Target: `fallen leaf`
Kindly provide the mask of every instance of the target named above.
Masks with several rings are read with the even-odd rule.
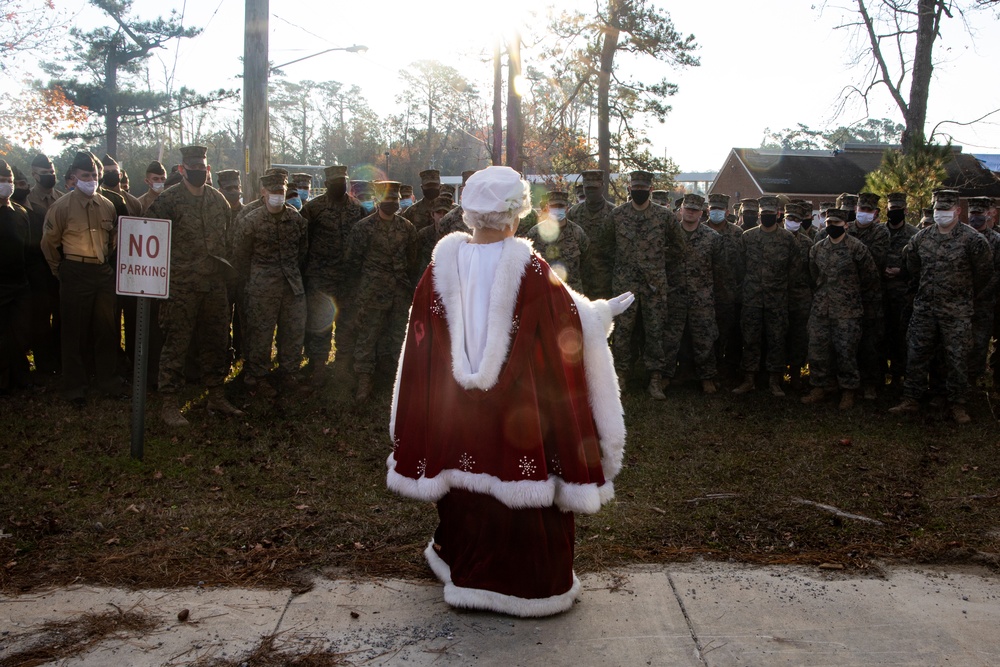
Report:
[[[18,561],[14,560],[13,560],[6,563],[5,566],[6,569],[10,569],[14,567],[18,564]]]
[[[224,473],[223,468],[222,470],[221,465],[218,465],[213,468],[212,467],[212,472],[217,475],[223,475]]]
[[[309,508],[309,505],[304,504],[300,504],[295,506],[295,509],[301,511],[305,510]]]
[[[221,491],[223,489],[222,488],[218,486],[214,486],[210,488],[210,491],[215,492]]]
[[[126,509],[126,511],[130,511],[136,513],[140,513],[140,509],[134,504],[130,504]]]
[[[823,570],[842,570],[846,568],[843,564],[835,563],[821,563],[818,567]]]
[[[354,542],[353,547],[357,550],[363,550],[366,548],[365,547],[362,543],[358,542]]]
[[[158,470],[154,472],[153,478],[156,479],[162,479],[163,475],[164,474],[160,471]]]
[[[120,539],[117,537],[112,537],[105,542],[105,545],[112,545],[120,543]]]

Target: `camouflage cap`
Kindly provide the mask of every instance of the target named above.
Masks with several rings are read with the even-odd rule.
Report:
[[[30,165],[32,168],[49,169],[54,167],[51,159],[44,154],[37,154],[33,159]]]
[[[466,170],[462,172],[462,185],[464,186],[467,182],[470,177],[479,170]]]
[[[759,211],[759,203],[757,199],[749,198],[745,198],[740,200],[740,211]]]
[[[289,180],[296,185],[297,188],[311,188],[312,184],[312,174],[304,173],[299,172],[291,175]]]
[[[284,176],[287,182],[288,174],[288,170],[281,167],[271,167],[266,169],[263,175],[267,176],[279,174]]]
[[[843,193],[836,198],[836,207],[845,210],[852,210],[856,209],[858,202],[858,195],[847,193]]]
[[[164,165],[158,161],[154,160],[148,164],[145,170],[145,174],[153,174],[157,175],[166,176],[166,171]]]
[[[225,187],[232,184],[240,184],[241,180],[241,171],[233,169],[229,169],[218,172],[217,177],[218,183],[220,187]]]
[[[10,177],[13,178],[13,172],[9,164],[5,160],[0,159],[0,176]]]
[[[879,208],[880,195],[868,192],[863,192],[858,195],[858,207],[875,209]]]
[[[348,167],[344,165],[331,165],[324,168],[324,176],[326,180],[332,180],[338,178],[348,178]]]
[[[373,183],[377,197],[380,201],[387,200],[398,200],[400,197],[400,189],[401,183],[397,181],[377,181]]]
[[[569,200],[569,196],[567,192],[560,190],[553,190],[548,192],[548,200],[550,206],[554,205],[558,207],[567,207]]]
[[[992,208],[1000,208],[1000,197],[993,197],[992,200]]]
[[[680,209],[683,202],[683,197],[679,197],[674,200],[673,205],[673,209],[676,210]]]
[[[776,213],[780,205],[779,196],[765,195],[757,199],[759,210],[774,213]]]
[[[603,170],[586,170],[581,173],[583,187],[603,187],[604,174]]]
[[[277,170],[268,170],[259,180],[261,187],[269,189],[287,186],[287,173],[282,173]]]
[[[950,189],[938,189],[933,192],[933,208],[939,210],[947,210],[960,204],[960,195],[959,191]]]
[[[921,209],[922,219],[933,219],[934,208],[931,207]]]
[[[670,193],[665,190],[653,190],[650,195],[652,200],[656,203],[663,206],[668,206],[670,203]]]
[[[779,203],[779,207],[783,207],[788,204],[791,200],[787,195],[783,194],[778,194],[777,199]]]
[[[101,164],[106,167],[109,166],[119,166],[116,160],[109,155],[110,154],[105,154],[101,159]]]
[[[709,193],[708,198],[709,208],[721,208],[728,211],[730,200],[730,196],[723,193]]]
[[[192,145],[184,146],[179,149],[183,159],[202,159],[207,158],[207,154],[208,148],[204,146]]]
[[[688,193],[683,196],[681,206],[686,209],[702,210],[705,204],[705,199],[703,196],[693,193]]]
[[[443,211],[447,211],[451,209],[453,205],[453,201],[451,197],[439,196],[432,203],[431,210],[435,212]]]
[[[642,170],[637,170],[630,173],[630,187],[638,187],[641,189],[647,189],[651,187],[655,175],[650,172]]]
[[[907,197],[906,193],[898,192],[893,192],[886,195],[889,209],[898,208],[906,208],[907,204]]]
[[[453,199],[456,192],[456,187],[451,184],[442,184],[440,190],[440,194],[446,194],[450,195]]]
[[[827,221],[834,220],[845,222],[848,216],[848,211],[837,207],[832,207],[826,210]]]
[[[419,177],[422,185],[440,184],[440,171],[436,169],[428,169],[420,172]],[[391,181],[383,181],[387,183]]]
[[[732,213],[731,213],[726,216],[727,223],[728,222],[734,224],[736,223],[738,219],[736,215]]]
[[[805,207],[799,203],[789,203],[785,205],[784,214],[786,217],[790,216],[802,219],[805,215]]]
[[[819,204],[819,209],[821,214],[825,214],[829,209],[833,208],[837,208],[836,204],[833,202],[826,201]]]
[[[969,213],[983,213],[992,208],[992,201],[990,197],[971,197],[967,199]]]
[[[414,194],[414,190],[412,185],[406,184],[401,184],[400,189],[400,194],[401,198],[411,198]]]
[[[454,193],[450,192],[442,191],[438,198],[445,199],[453,205],[454,205]]]

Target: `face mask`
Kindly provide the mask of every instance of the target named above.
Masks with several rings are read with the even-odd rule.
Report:
[[[440,193],[440,189],[431,187],[422,187],[421,189],[424,198],[429,200],[434,199],[438,197]]]
[[[347,183],[343,180],[340,180],[332,182],[327,182],[327,193],[336,199],[343,197],[347,191]]]
[[[555,207],[549,209],[549,213],[552,218],[558,221],[562,221],[565,217],[566,213],[566,208],[561,208]]]
[[[414,200],[411,198],[405,198],[400,200],[400,208],[405,210],[414,204]]]
[[[633,202],[640,206],[644,205],[648,200],[650,195],[650,191],[646,190],[632,190],[631,195]]]
[[[386,201],[379,204],[379,210],[385,215],[393,215],[398,211],[400,207],[398,201]]]
[[[302,206],[302,200],[298,197],[293,197],[285,200],[285,203],[291,206],[297,210],[301,210]]]
[[[887,213],[887,220],[890,225],[897,226],[901,225],[905,220],[905,209],[890,209]]]
[[[787,218],[784,222],[785,229],[791,232],[798,232],[801,226],[801,222],[788,219]]]
[[[13,183],[2,182],[0,185],[0,199],[5,199],[10,198],[14,191],[14,187]]]
[[[801,223],[801,228],[805,230],[807,230],[811,227],[813,223],[813,219],[810,217],[804,219]]]
[[[185,178],[191,186],[197,188],[205,185],[207,178],[207,171],[203,169],[185,169]]]
[[[102,182],[103,186],[109,188],[117,188],[120,184],[120,172],[106,172],[103,177]]]
[[[939,226],[946,226],[952,223],[955,215],[953,211],[943,211],[935,210],[933,215],[935,223]]]
[[[305,202],[309,200],[309,190],[302,189],[298,189],[297,191],[302,202]]]
[[[39,176],[39,184],[42,188],[46,189],[50,189],[54,187],[56,182],[55,174],[44,174]]]
[[[842,226],[834,225],[830,225],[826,227],[828,235],[833,239],[837,239],[844,235],[846,228]]]
[[[585,202],[592,204],[603,204],[604,202],[603,192],[598,188],[585,188]]]
[[[12,200],[18,203],[23,203],[27,198],[30,192],[30,188],[15,188],[11,197]]]
[[[969,216],[969,221],[971,226],[977,229],[981,229],[986,225],[987,219],[986,215],[982,214],[975,214]]]
[[[374,202],[369,200],[370,201],[365,201],[361,202],[362,208],[366,213],[370,214],[374,212]]]
[[[163,191],[166,183],[158,182],[151,183],[152,192],[159,193]]]
[[[98,183],[96,180],[88,181],[84,181],[78,180],[76,186],[76,187],[80,192],[89,197],[93,196],[97,190]]]
[[[269,194],[266,198],[267,203],[269,207],[274,208],[283,208],[286,200],[284,195],[280,194]]]
[[[856,220],[858,224],[862,226],[866,226],[870,224],[874,221],[874,213],[870,212],[860,211],[856,215]]]
[[[777,222],[777,213],[761,213],[760,216],[760,221],[763,226],[769,228],[774,226]]]
[[[726,212],[721,210],[716,209],[709,211],[709,221],[715,224],[718,224],[726,220]]]
[[[854,210],[847,210],[846,213],[846,218],[847,218],[846,222],[852,222],[856,220],[856,211]]]
[[[758,218],[757,212],[744,212],[743,217],[744,223],[749,226],[753,226],[757,224]]]

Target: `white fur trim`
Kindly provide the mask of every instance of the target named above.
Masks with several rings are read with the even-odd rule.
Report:
[[[565,593],[545,598],[522,598],[483,589],[476,589],[457,586],[452,582],[450,567],[436,554],[433,538],[425,550],[424,554],[433,572],[444,585],[444,600],[450,605],[456,607],[492,611],[525,618],[550,616],[569,610],[579,596],[581,585],[574,571],[572,587]]]
[[[532,480],[504,481],[492,475],[447,469],[432,478],[422,477],[415,479],[399,474],[395,469],[397,464],[394,453],[387,458],[387,488],[405,497],[434,503],[453,489],[460,489],[491,496],[511,509],[557,506],[561,511],[588,514],[593,514],[599,511],[602,505],[614,496],[613,484],[608,480],[604,485],[570,483],[557,476],[551,476],[546,480]]]
[[[613,328],[613,317],[606,300],[591,301],[567,287],[576,305],[581,321],[584,343],[584,364],[588,386],[589,402],[596,424],[602,456],[602,467],[607,481],[611,482],[621,470],[626,436],[624,416],[613,358],[607,339]],[[604,495],[609,494],[604,502],[613,498],[613,489],[609,486]]]
[[[533,251],[530,241],[513,237],[505,239],[490,295],[485,354],[476,373],[472,373],[465,350],[464,324],[457,258],[460,247],[470,240],[470,234],[455,232],[440,239],[434,251],[433,283],[444,304],[451,342],[453,377],[464,389],[488,390],[495,385],[510,349],[512,320],[520,285]]]

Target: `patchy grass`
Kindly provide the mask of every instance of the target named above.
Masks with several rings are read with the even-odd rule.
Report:
[[[192,667],[332,667],[351,664],[343,654],[334,653],[317,648],[301,654],[292,654],[279,650],[275,645],[277,635],[270,635],[263,638],[256,647],[244,655],[234,658],[214,658],[199,660],[193,663]]]
[[[191,428],[172,434],[158,422],[159,400],[150,398],[144,462],[129,459],[129,403],[97,400],[81,412],[41,392],[0,401],[4,456],[0,466],[0,588],[9,593],[77,581],[128,587],[208,585],[307,587],[310,573],[322,569],[349,576],[430,577],[421,553],[437,521],[432,505],[398,498],[384,488],[389,392],[384,386],[366,405],[353,406],[346,386],[309,394],[306,390],[273,403],[248,395],[234,383],[231,397],[248,411],[247,419],[230,420],[207,414],[194,390],[189,391]],[[578,518],[577,568],[584,571],[622,564],[673,561],[701,557],[763,563],[837,563],[861,569],[884,559],[994,563],[1000,548],[1000,436],[985,393],[979,391],[969,404],[974,424],[958,428],[934,411],[918,419],[898,419],[885,413],[894,401],[889,395],[841,416],[834,401],[815,407],[800,406],[795,396],[775,400],[762,391],[738,398],[726,392],[705,398],[692,387],[670,387],[666,404],[656,404],[637,392],[624,400],[629,434],[625,469],[616,482],[617,500],[597,515]],[[802,500],[875,521],[846,517]]]

